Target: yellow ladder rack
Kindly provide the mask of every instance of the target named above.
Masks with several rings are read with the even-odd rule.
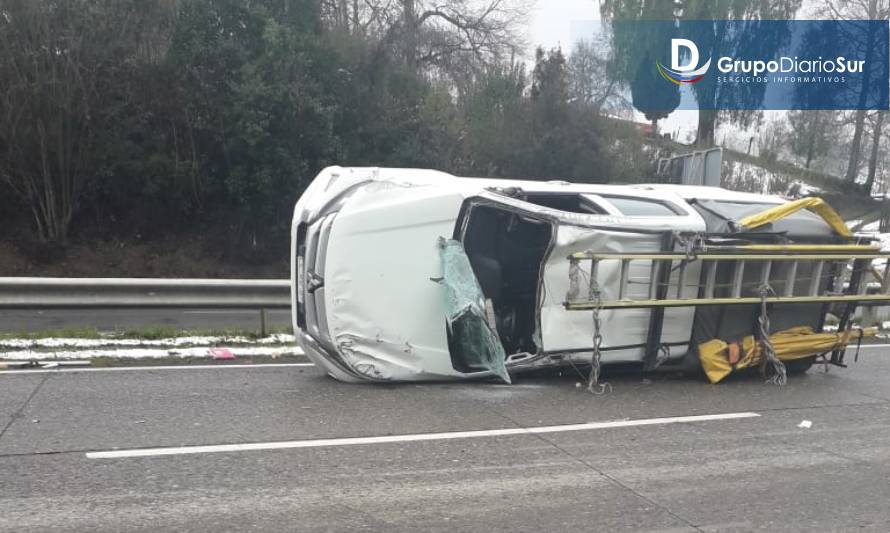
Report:
[[[781,292],[766,297],[767,303],[802,303],[835,302],[859,303],[869,305],[890,305],[890,267],[885,267],[878,294],[866,294],[869,285],[862,283],[862,274],[871,271],[871,262],[876,259],[890,260],[890,252],[879,252],[870,247],[857,247],[863,252],[849,251],[837,246],[824,246],[825,252],[797,252],[792,245],[786,253],[767,253],[736,247],[723,251],[701,253],[691,256],[681,253],[613,253],[581,252],[570,255],[569,286],[565,307],[569,310],[676,307],[707,305],[736,305],[761,303],[761,297],[743,293],[745,269],[757,268],[756,286],[782,286]],[[633,261],[646,261],[651,263],[648,297],[641,299],[629,298],[630,266]],[[618,285],[615,298],[603,299],[598,274],[602,264],[608,261],[619,262]],[[675,269],[679,271],[676,289],[666,298],[657,298],[659,286],[664,284],[663,268]],[[806,264],[810,273],[806,292],[795,294],[796,283],[807,278],[798,277],[799,266]],[[701,261],[702,274],[695,283],[687,284],[687,266],[696,261]],[[719,265],[726,265],[731,272],[731,281],[723,285],[716,283]],[[699,288],[697,297],[683,298],[683,288],[692,286]],[[833,267],[832,283],[823,287],[825,266]],[[786,266],[783,279],[774,275],[774,265],[782,261]],[[587,286],[582,288],[582,280],[585,276],[589,280]],[[581,266],[589,263],[589,272]],[[816,246],[798,247],[810,250]],[[848,281],[846,277],[849,271],[853,273]]]

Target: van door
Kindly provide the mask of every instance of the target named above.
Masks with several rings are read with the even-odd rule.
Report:
[[[682,199],[661,193],[641,193],[632,197],[601,195],[595,199],[611,214],[589,217],[586,222],[591,225],[559,224],[555,245],[544,268],[544,290],[541,311],[543,345],[547,353],[586,357],[593,347],[593,317],[590,311],[568,311],[565,306],[570,281],[568,256],[580,252],[624,254],[650,254],[684,249],[679,235],[704,231],[704,222]],[[678,359],[686,354],[690,341],[695,311],[691,306],[665,309],[614,309],[601,311],[602,361],[609,363],[646,361],[651,367],[668,359]],[[700,266],[699,262],[673,263],[670,270],[653,279],[653,261],[645,260],[628,261],[622,268],[622,260],[600,261],[594,275],[603,299],[644,299],[655,296],[671,298],[692,297],[697,294]],[[590,287],[591,263],[581,264],[581,285]],[[647,353],[649,343],[658,348],[659,354]],[[648,338],[653,331],[657,338]],[[681,276],[685,283],[680,285]]]

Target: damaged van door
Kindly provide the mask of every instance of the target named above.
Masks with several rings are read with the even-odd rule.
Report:
[[[454,237],[461,242],[492,315],[490,320],[506,355],[506,368],[550,366],[566,361],[582,363],[589,362],[593,347],[593,322],[588,314],[567,312],[565,305],[569,284],[569,254],[583,251],[654,253],[679,248],[678,234],[703,230],[701,218],[682,207],[682,199],[665,200],[663,193],[641,191],[632,198],[569,192],[526,192],[519,189],[489,190],[465,201]],[[675,359],[684,356],[690,341],[694,309],[651,310],[641,309],[618,316],[607,310],[602,312],[603,360],[607,362],[643,362],[652,367],[672,355]],[[612,297],[621,285],[633,291],[648,290],[651,277],[659,274],[661,291],[684,291],[691,290],[679,285],[679,272],[655,273],[650,265],[638,261],[631,269],[613,268],[594,273],[604,291]],[[652,329],[653,320],[664,326],[656,328]]]
[[[491,300],[486,299],[476,278],[469,260],[460,242],[439,238],[439,247],[442,264],[442,283],[445,289],[448,347],[455,370],[467,374],[486,372],[499,377],[506,383],[510,383],[510,377],[506,370],[504,349],[497,335],[491,315],[488,311]]]

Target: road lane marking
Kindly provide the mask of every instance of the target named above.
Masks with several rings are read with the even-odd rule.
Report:
[[[246,369],[269,368],[308,367],[314,367],[314,363],[270,363],[266,364],[260,363],[258,364],[240,364],[218,365],[177,365],[155,366],[121,367],[91,368],[65,368],[39,369],[29,370],[25,369],[19,370],[4,370],[0,371],[0,376],[10,374],[31,374],[54,373],[99,372],[139,371],[158,370],[193,370]]]
[[[628,420],[536,427],[416,434],[369,437],[341,438],[217,445],[201,445],[87,452],[86,457],[92,459],[113,459],[215,453],[255,451],[346,446],[429,441],[490,437],[543,434],[643,426],[754,418],[762,415],[752,412],[732,413]]]
[[[256,315],[260,312],[257,310],[252,310],[225,309],[221,310],[186,310],[182,312],[183,314],[200,315],[225,315],[229,314],[248,315]],[[292,311],[281,309],[268,309],[266,314],[279,314],[283,315],[285,314],[290,315]]]
[[[187,310],[182,312],[183,314],[204,315],[227,315],[231,314],[244,315],[246,314],[257,315],[259,311],[249,310],[243,310],[233,309],[231,310]]]

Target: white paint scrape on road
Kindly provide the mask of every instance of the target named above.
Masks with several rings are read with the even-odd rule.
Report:
[[[214,453],[312,448],[445,440],[491,437],[531,435],[618,428],[742,419],[759,417],[759,413],[749,412],[732,413],[599,422],[551,426],[434,433],[348,438],[338,438],[239,444],[211,445],[204,445],[87,452],[86,457],[92,459],[114,459]]]

